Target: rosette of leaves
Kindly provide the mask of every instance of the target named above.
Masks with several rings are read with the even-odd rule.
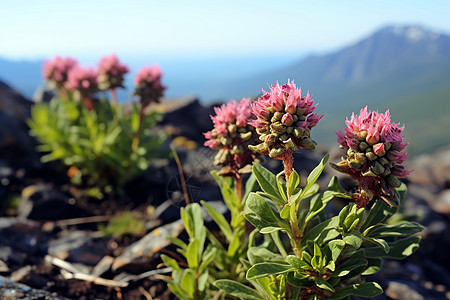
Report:
[[[246,277],[250,284],[245,284],[226,279],[215,281],[215,285],[231,295],[244,299],[349,299],[351,295],[366,297],[373,297],[382,293],[380,285],[374,282],[365,282],[364,276],[375,273],[381,268],[382,258],[401,259],[410,255],[417,249],[420,239],[416,234],[424,228],[420,225],[411,221],[389,226],[385,222],[398,210],[377,198],[371,208],[359,208],[352,202],[342,209],[338,215],[327,215],[324,211],[325,207],[334,197],[351,198],[351,194],[343,190],[338,183],[336,176],[332,178],[326,190],[321,193],[316,182],[328,159],[327,155],[309,175],[305,186],[299,187],[299,175],[294,170],[286,184],[281,175],[276,176],[260,165],[255,165],[253,171],[263,192],[250,193],[247,201],[245,218],[257,228],[267,239],[263,244],[258,245],[253,241],[247,253],[247,260],[242,260],[248,268]],[[407,188],[403,185],[394,191],[399,202],[403,201]]]

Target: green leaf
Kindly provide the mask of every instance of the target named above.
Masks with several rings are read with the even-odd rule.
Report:
[[[386,254],[382,247],[373,247],[364,249],[366,257],[373,258],[383,257],[397,259],[402,259],[409,256],[413,253],[418,249],[421,238],[418,236],[410,236],[412,237],[405,238],[394,242],[388,243],[389,247],[390,247],[390,251]]]
[[[325,263],[323,257],[322,252],[319,246],[315,243],[314,244],[314,256],[312,257],[311,264],[314,269],[318,271],[321,271],[324,266]]]
[[[385,240],[377,238],[367,237],[364,239],[367,240],[382,247],[385,252],[385,253],[389,253],[390,249],[390,248],[388,244]]]
[[[363,232],[368,228],[379,223],[383,222],[391,216],[397,211],[397,207],[391,207],[382,200],[378,198],[370,210],[367,216],[360,229],[361,232]]]
[[[234,213],[238,213],[240,212],[238,208],[241,204],[241,199],[238,198],[234,190],[233,184],[233,180],[229,177],[223,177],[218,175],[216,171],[212,171],[211,174],[218,184],[220,188],[222,196],[226,205],[231,212]]]
[[[335,290],[328,282],[323,279],[324,278],[319,277],[315,282],[315,283],[319,288],[332,292],[336,291]]]
[[[300,197],[301,199],[304,195],[311,187],[317,180],[321,174],[329,158],[329,154],[327,154],[321,161],[317,167],[308,175],[307,179],[307,183],[304,189],[303,188],[302,196]]]
[[[245,187],[245,192],[243,198],[242,204],[246,205],[245,204],[246,200],[251,192],[255,192],[259,190],[260,189],[259,184],[256,177],[254,173],[253,172],[247,180]]]
[[[206,202],[202,200],[201,202],[204,207],[205,207],[209,214],[222,231],[226,238],[229,243],[231,242],[233,238],[233,234],[231,228],[229,224],[223,215],[215,210],[213,207]]]
[[[192,270],[190,269],[186,269],[183,273],[183,274],[180,285],[183,290],[187,292],[187,294],[191,297],[193,297],[194,292],[196,283],[195,282],[195,276]]]
[[[377,296],[383,293],[383,291],[381,287],[378,283],[372,282],[364,282],[366,283],[353,284],[349,286],[343,288],[337,291],[334,295],[329,298],[331,300],[336,300],[345,298],[353,295],[356,296],[364,297],[368,297],[368,298]]]
[[[226,279],[222,279],[220,280],[215,280],[214,285],[218,288],[224,290],[228,295],[234,296],[240,299],[253,300],[264,300],[265,298],[263,297],[253,289],[238,282]]]
[[[198,290],[202,292],[206,289],[207,284],[209,276],[209,274],[208,270],[205,270],[205,271],[201,273],[197,280],[197,282]]]
[[[351,249],[355,250],[359,248],[361,246],[362,242],[362,236],[360,232],[355,230],[353,230],[349,233],[344,235],[343,240]]]
[[[263,234],[267,234],[282,230],[282,228],[281,227],[277,227],[267,226],[269,227],[265,227],[260,230],[260,233]]]
[[[203,254],[201,262],[199,268],[199,273],[203,273],[207,268],[212,261],[214,260],[216,252],[217,252],[217,248],[213,247],[208,247]]]
[[[181,299],[185,299],[189,298],[189,295],[177,285],[173,283],[168,283],[168,287],[172,293],[173,293],[178,297]]]
[[[181,270],[181,269],[178,264],[175,260],[167,256],[168,255],[161,254],[161,258],[166,266],[172,268],[174,270]]]
[[[279,204],[287,203],[288,201],[287,189],[287,185],[284,176],[284,172],[280,172],[280,173],[276,175],[276,178],[277,186],[280,196],[281,194],[282,199],[281,201],[279,200],[276,202],[283,202]]]
[[[368,261],[368,265],[367,267],[361,275],[367,276],[370,275],[377,273],[381,268],[383,261],[382,259],[378,258],[370,258],[372,259],[367,259]]]
[[[297,188],[300,182],[300,178],[298,174],[295,169],[294,169],[289,177],[288,190],[288,196],[292,195],[293,191]]]
[[[255,174],[257,180],[262,190],[266,193],[277,199],[282,199],[282,197],[278,190],[276,176],[260,164],[254,164],[253,167],[253,174]]]
[[[283,258],[280,254],[272,252],[266,248],[262,247],[251,247],[247,252],[248,257],[251,264],[253,265],[257,263],[265,262],[270,261],[274,262],[277,261],[282,262]]]
[[[360,267],[364,267],[367,266],[368,262],[366,259],[360,258],[352,258],[347,260],[336,268],[336,269],[331,275],[331,276],[336,277],[342,277],[347,275],[352,271]]]
[[[274,213],[264,198],[259,195],[255,193],[251,193],[248,198],[247,203],[247,207],[257,215],[267,222],[278,222],[279,220]]]
[[[200,242],[198,239],[194,238],[189,244],[187,248],[186,255],[186,257],[189,267],[193,269],[196,269],[198,266],[199,261],[198,261]]]
[[[282,209],[280,213],[280,217],[283,219],[288,219],[290,214],[290,206],[287,204],[285,204]]]
[[[294,255],[288,255],[286,258],[286,262],[287,262],[292,266],[298,269],[309,269],[310,267],[308,264],[298,257]]]
[[[302,239],[302,246],[305,246],[307,241],[316,241],[320,245],[339,236],[340,232],[335,229],[339,227],[339,219],[337,215],[317,225],[307,232],[307,233]]]
[[[342,240],[332,240],[326,244],[324,248],[325,254],[327,258],[327,261],[331,261],[336,262],[342,251],[345,246],[345,242]]]
[[[383,225],[375,227],[367,232],[369,233],[365,232],[367,236],[383,238],[384,237],[397,237],[408,236],[422,231],[424,228],[423,226],[417,223],[413,222],[405,222],[400,224],[394,225]]]
[[[235,257],[237,254],[239,250],[242,243],[241,236],[238,232],[235,232],[231,241],[228,247],[228,249],[227,253],[229,257]]]
[[[257,279],[271,275],[279,274],[284,273],[295,270],[292,266],[284,264],[277,263],[261,262],[263,263],[258,263],[256,264],[247,271],[246,278],[249,280]]]
[[[263,219],[259,216],[254,213],[249,213],[245,214],[245,219],[248,221],[255,227],[259,230],[262,230],[263,228],[270,227],[277,227],[278,224],[275,222],[269,222]]]

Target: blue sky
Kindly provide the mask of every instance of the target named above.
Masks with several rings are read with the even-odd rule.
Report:
[[[417,24],[443,32],[450,32],[450,1],[416,1],[412,0],[386,1],[288,1],[284,0],[272,1],[261,0],[257,1],[214,0],[202,1],[140,1],[136,0],[120,1],[96,1],[80,0],[76,1],[52,0],[31,1],[19,0],[1,0],[0,5],[0,57],[12,59],[38,59],[58,55],[71,55],[80,58],[97,58],[105,54],[114,53],[125,56],[153,55],[159,58],[202,58],[283,55],[303,55],[313,52],[328,52],[347,45],[364,37],[383,26],[390,24]]]

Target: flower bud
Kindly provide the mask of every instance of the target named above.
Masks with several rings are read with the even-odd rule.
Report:
[[[270,151],[269,156],[270,158],[274,158],[281,157],[284,153],[286,151],[285,148],[275,148]]]
[[[361,130],[363,131],[359,131],[357,134],[356,139],[360,140],[358,141],[362,141],[366,140],[366,139],[368,132],[365,130]]]
[[[271,120],[272,124],[273,123],[277,121],[280,121],[282,118],[283,117],[283,113],[282,112],[276,111],[273,115],[273,116]]]
[[[372,166],[371,169],[375,174],[379,176],[380,175],[382,175],[385,170],[385,169],[379,162],[375,161]]]
[[[272,134],[268,134],[270,135],[267,135],[265,139],[265,143],[269,146],[271,146],[275,144],[277,138]]]
[[[286,149],[290,149],[294,151],[297,151],[299,148],[292,140],[290,137],[288,140],[284,141],[284,144]]]
[[[373,161],[377,159],[378,157],[372,152],[367,152],[365,155],[369,160]]]
[[[391,174],[387,176],[386,175],[385,179],[388,185],[393,187],[396,188],[400,187],[401,185],[401,181],[394,175]]]
[[[304,115],[306,111],[306,110],[307,109],[303,108],[298,107],[296,110],[296,114],[300,119],[300,116],[304,116]]]
[[[369,128],[366,140],[370,145],[373,145],[379,142],[379,133],[377,129],[375,128]]]
[[[257,145],[248,145],[249,149],[255,152],[263,154],[267,152],[269,150],[269,146],[265,143],[261,143]]]
[[[235,133],[237,130],[237,126],[234,124],[229,124],[228,127],[228,132],[231,133]]]
[[[316,147],[314,142],[311,138],[307,137],[305,137],[300,140],[300,145],[305,148],[309,150],[314,150]]]
[[[366,142],[362,141],[363,142],[360,142],[358,146],[361,151],[365,151],[369,146]]]
[[[280,134],[282,134],[286,132],[286,127],[279,123],[272,123],[270,126],[270,127],[273,133],[274,132]]]
[[[373,151],[377,156],[381,156],[380,157],[385,155],[386,153],[384,146],[384,144],[382,143],[378,143],[373,146]]]
[[[249,132],[241,133],[239,134],[239,138],[243,141],[247,141],[252,137],[252,133],[250,130]]]
[[[304,128],[300,127],[296,127],[295,129],[294,127],[293,133],[296,138],[302,138],[304,134],[305,130]]]
[[[293,118],[291,114],[289,113],[285,113],[287,114],[284,114],[281,121],[284,125],[289,126],[291,126],[293,123]]]

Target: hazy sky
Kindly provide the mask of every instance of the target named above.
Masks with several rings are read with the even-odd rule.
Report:
[[[286,54],[290,55],[330,51],[358,40],[383,26],[390,24],[418,24],[439,31],[450,32],[450,1],[416,0],[386,1],[331,1],[318,1],[256,0],[252,1],[218,0],[194,1],[184,0],[146,1],[130,0],[126,1],[62,0],[0,0],[0,57],[16,59],[34,59],[53,56],[57,54],[81,57],[96,57],[114,52],[119,55],[134,56],[153,54],[162,57],[215,57]]]

